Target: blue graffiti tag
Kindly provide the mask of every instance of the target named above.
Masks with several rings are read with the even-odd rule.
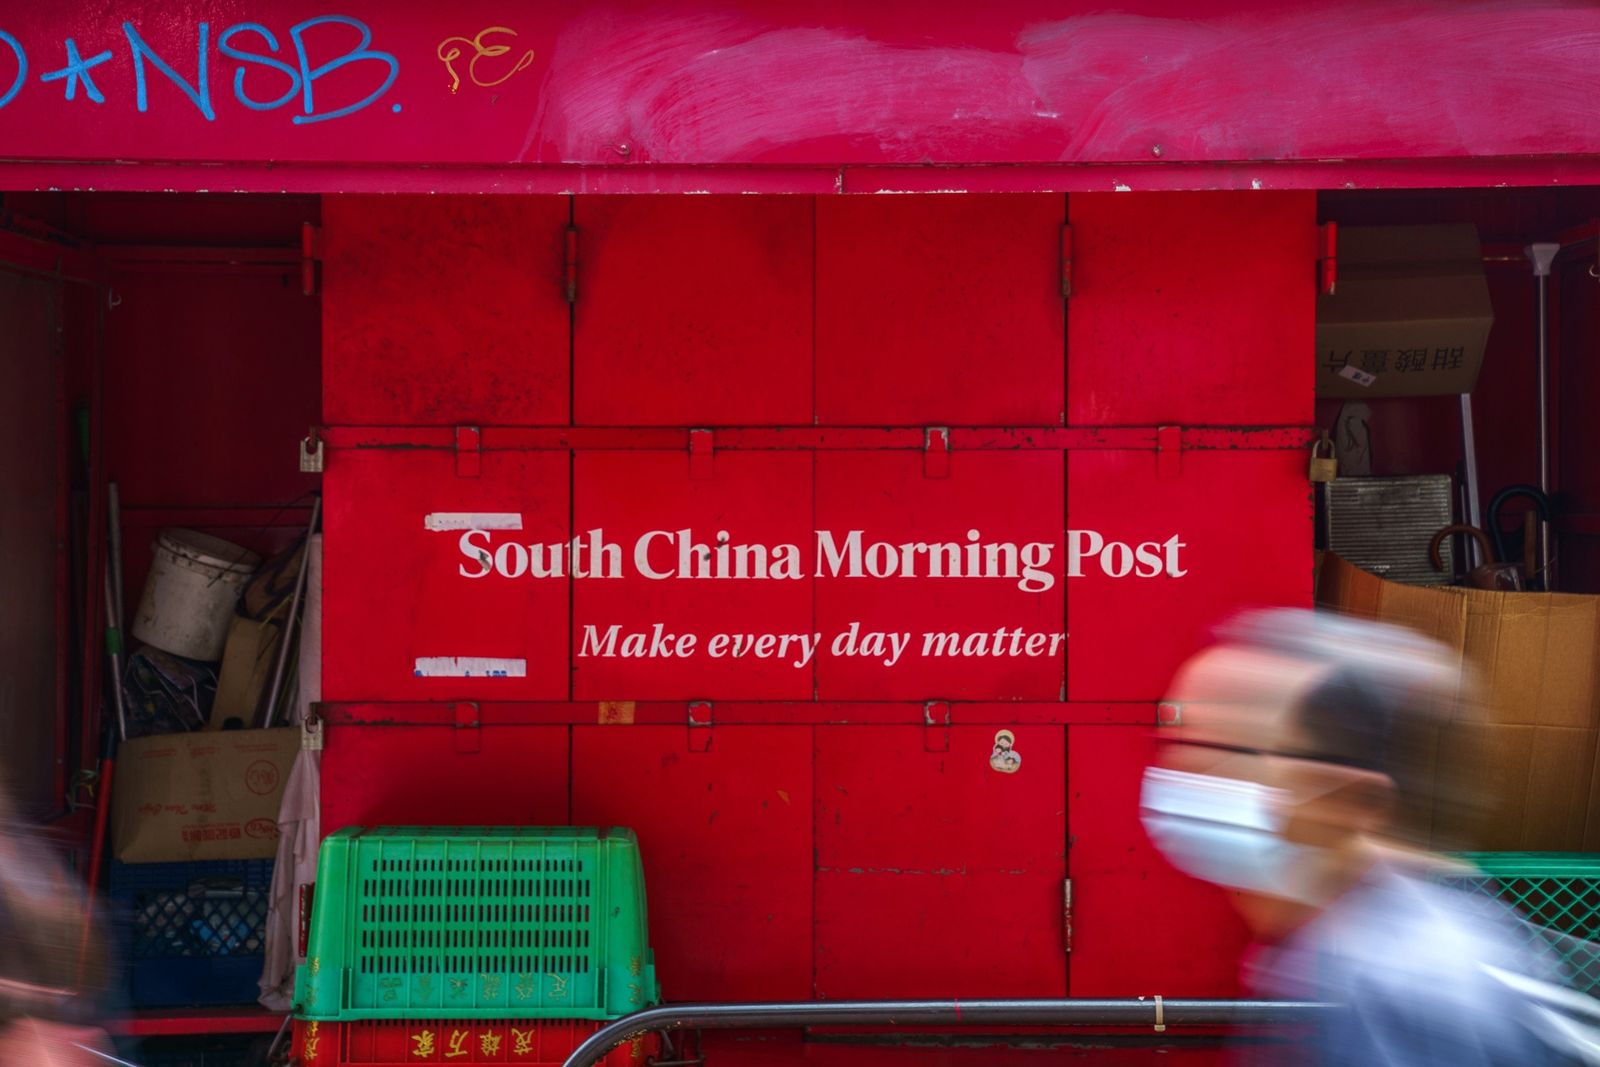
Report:
[[[131,47],[135,63],[137,110],[142,113],[148,110],[147,88],[145,62],[146,58],[163,74],[188,96],[208,121],[214,121],[215,113],[210,100],[208,77],[208,22],[198,23],[198,87],[192,87],[169,65],[151,50],[131,24],[125,21],[122,26]]]
[[[301,65],[304,115],[292,118],[296,125],[337,118],[365,108],[386,93],[398,76],[399,66],[398,59],[390,53],[370,50],[366,47],[372,43],[372,33],[365,24],[353,18],[336,15],[327,15],[306,20],[292,27],[290,33]],[[388,65],[389,73],[382,85],[362,101],[322,115],[315,114],[313,86],[316,79],[350,63],[368,59],[380,61]],[[353,50],[314,69],[310,68],[304,41],[304,31],[321,24],[343,24],[358,29],[362,42]]]
[[[0,30],[0,39],[12,49],[18,64],[18,70],[13,83],[6,93],[0,97],[0,108],[6,106],[20,91],[26,79],[28,67],[25,51],[17,38],[4,30]]]
[[[282,106],[298,95],[301,84],[300,74],[295,68],[271,56],[248,52],[232,47],[229,42],[237,33],[246,32],[258,34],[273,54],[279,49],[277,38],[264,26],[257,23],[241,23],[231,27],[219,36],[219,49],[222,54],[243,64],[257,64],[280,72],[290,79],[290,86],[283,95],[270,102],[256,101],[245,92],[246,67],[242,65],[236,72],[233,84],[234,97],[246,107],[258,111],[272,110]]]
[[[290,117],[295,126],[344,117],[361,111],[385,96],[398,78],[400,63],[395,54],[372,48],[373,34],[365,22],[344,15],[323,15],[292,25],[285,46],[292,43],[295,61],[280,57],[280,40],[264,23],[242,22],[231,25],[216,37],[216,51],[224,58],[238,64],[232,80],[232,94],[242,107],[255,112],[271,112],[300,99],[302,113]],[[149,68],[153,68],[187,97],[208,122],[216,120],[210,81],[212,57],[209,22],[197,22],[197,69],[192,83],[154,50],[130,21],[120,25],[128,44],[134,73],[136,110],[142,114],[150,110]],[[383,65],[386,74],[380,85],[360,101],[319,113],[315,93],[315,82],[348,65],[365,61]],[[90,71],[115,57],[109,48],[85,59],[74,37],[64,38],[65,66],[39,75],[40,83],[64,82],[64,99],[74,101],[80,82],[88,99],[99,105],[106,100]],[[336,57],[313,66],[306,35],[321,26],[343,26],[355,31],[359,41]],[[8,106],[26,86],[29,68],[27,50],[16,36],[0,28],[0,40],[14,52],[18,68],[13,82],[0,98],[0,109]],[[287,80],[286,89],[277,98],[261,99],[246,90],[247,73],[255,71],[257,93],[261,91],[260,80],[270,72]],[[392,111],[399,114],[401,106],[394,103]]]
[[[110,60],[112,56],[111,50],[106,50],[86,60],[81,57],[75,40],[69,37],[64,41],[68,65],[58,70],[42,74],[39,80],[45,82],[66,79],[65,100],[70,101],[74,100],[79,81],[83,84],[87,96],[94,104],[103,104],[106,98],[96,85],[90,72],[93,67]]]

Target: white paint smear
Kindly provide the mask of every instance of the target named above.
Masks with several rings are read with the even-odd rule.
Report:
[[[472,530],[521,530],[523,526],[521,513],[440,512],[427,514],[424,520],[425,529],[432,531]]]
[[[453,678],[490,677],[521,678],[526,676],[526,659],[516,658],[464,657],[420,657],[415,660],[414,674],[418,677],[449,677]]]

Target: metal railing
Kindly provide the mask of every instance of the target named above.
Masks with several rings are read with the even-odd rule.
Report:
[[[1158,996],[1149,998],[1099,999],[1022,999],[789,1002],[732,1004],[675,1004],[646,1009],[607,1024],[587,1039],[566,1059],[564,1067],[595,1067],[612,1048],[651,1032],[693,1029],[775,1029],[822,1025],[831,1026],[1147,1026],[1158,1033],[1177,1026],[1283,1025],[1312,1022],[1334,1009],[1329,1005],[1315,1002],[1167,999]]]

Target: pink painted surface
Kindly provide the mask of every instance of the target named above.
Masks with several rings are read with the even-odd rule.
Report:
[[[1194,162],[1444,160],[1592,155],[1600,141],[1600,114],[1592,106],[1592,56],[1600,9],[1549,2],[1417,0],[1405,4],[1124,1],[1116,11],[1085,1],[1016,0],[1000,7],[892,3],[851,8],[810,0],[728,3],[552,3],[512,9],[475,0],[445,6],[356,0],[333,8],[298,0],[263,11],[237,0],[125,0],[82,10],[60,5],[16,5],[0,17],[0,158],[32,162],[8,183],[139,185],[136,166],[86,172],[49,163],[117,160],[290,165],[288,174],[247,179],[253,187],[298,185],[292,164],[451,164],[485,168],[556,167],[794,167],[780,187],[812,187],[805,169],[928,164],[1119,164],[1119,172],[1096,175],[1100,189],[1139,181],[1151,166]],[[166,172],[166,188],[242,186],[235,167]],[[410,188],[444,187],[451,177],[393,172],[384,181]],[[344,188],[352,172],[337,166],[319,181]],[[591,180],[568,169],[564,179],[573,189]],[[671,177],[643,188],[693,185]]]

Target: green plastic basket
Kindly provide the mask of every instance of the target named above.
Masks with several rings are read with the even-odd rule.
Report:
[[[636,836],[628,829],[488,827],[346,828],[325,839],[321,850],[306,962],[296,975],[296,1013],[307,1020],[342,1021],[429,1018],[613,1019],[660,1001],[653,956],[648,946],[644,887]]]
[[[1439,882],[1475,891],[1513,906],[1534,925],[1526,930],[1529,941],[1539,952],[1547,952],[1563,966],[1574,989],[1600,995],[1600,946],[1594,943],[1600,936],[1600,855],[1573,853],[1527,853],[1466,853],[1456,857],[1476,868],[1478,873],[1466,876],[1441,876]]]

